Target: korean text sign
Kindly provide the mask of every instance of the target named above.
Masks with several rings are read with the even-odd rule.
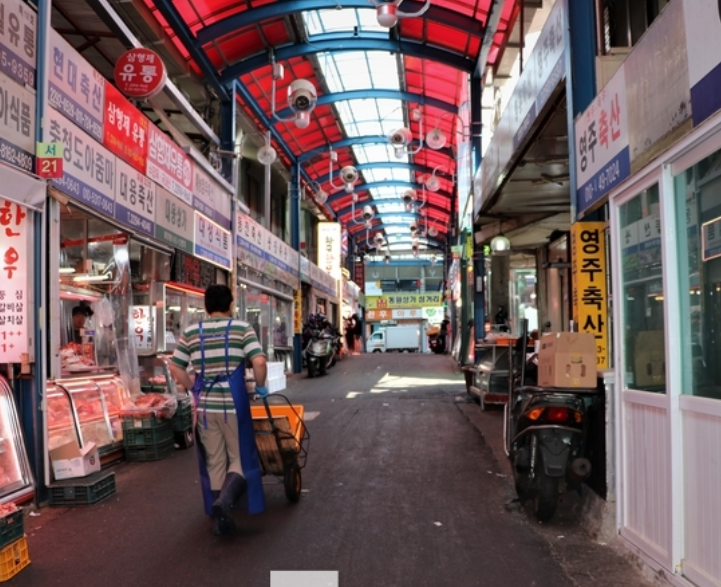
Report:
[[[150,98],[158,94],[163,88],[167,77],[167,73],[163,62],[158,54],[144,47],[138,47],[126,51],[117,61],[114,70],[114,78],[120,90],[127,96],[137,98]]]
[[[231,269],[231,233],[215,223],[200,213],[195,211],[194,251],[196,256],[227,269]]]
[[[136,108],[116,89],[108,83],[105,90],[104,129],[103,144],[120,158],[131,165],[139,171],[145,174],[148,145],[148,119]]]
[[[18,363],[23,361],[22,355],[28,353],[30,330],[28,324],[28,306],[31,302],[27,293],[31,288],[28,280],[30,273],[29,241],[31,230],[31,224],[28,212],[24,207],[6,200],[0,200],[0,361],[10,363]]]
[[[118,159],[116,159],[115,218],[123,224],[151,236],[155,234],[156,184],[125,162]]]
[[[153,343],[153,333],[155,318],[155,308],[150,306],[131,306],[130,311],[130,327],[131,333],[135,338],[135,345],[138,350],[154,350]]]
[[[578,324],[579,332],[587,332],[593,334],[596,340],[597,366],[600,370],[609,366],[608,348],[608,304],[604,222],[575,222],[571,228],[573,299],[573,320]]]
[[[46,125],[44,131],[44,140],[48,142],[59,142],[63,144],[63,178],[50,180],[54,186],[75,199],[109,216],[114,217],[114,194],[116,186],[116,157],[90,136],[81,130],[58,112],[48,108]]]
[[[194,213],[192,208],[163,188],[158,185],[157,190],[157,199],[155,237],[186,253],[193,254]]]
[[[181,148],[177,145],[158,128],[150,123],[148,136],[149,140],[146,172],[149,177],[190,205],[193,205],[193,166],[189,158]]]
[[[409,293],[402,293],[377,296],[366,296],[366,308],[383,310],[388,309],[409,309],[416,308],[421,309],[428,306],[441,306],[443,303],[442,293],[437,292],[419,294]]]
[[[36,84],[36,45],[37,23],[36,12],[21,0],[1,0],[0,5],[0,70],[20,84],[29,86],[34,89]]]
[[[33,156],[35,141],[35,96],[28,90],[0,72],[0,160],[29,172],[33,171],[34,161]]]
[[[320,268],[336,280],[341,278],[341,227],[340,223],[328,222],[320,222],[318,225],[318,267]]]
[[[48,69],[49,81],[49,90],[48,97],[49,103],[98,141],[103,142],[103,131],[105,79],[66,41],[55,31],[51,29],[50,40],[50,54],[51,62]]]
[[[223,227],[230,230],[232,226],[231,215],[230,195],[208,174],[195,165],[193,172],[193,207]]]

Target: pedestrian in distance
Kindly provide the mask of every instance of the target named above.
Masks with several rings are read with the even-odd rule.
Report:
[[[354,331],[354,342],[355,354],[361,354],[363,345],[362,346],[363,328],[362,321],[356,312],[352,316]]]
[[[345,335],[347,354],[350,355],[354,353],[355,347],[355,328],[353,319],[350,315],[346,320],[344,325],[345,331]]]
[[[252,325],[244,321],[232,319],[233,299],[231,290],[226,285],[212,285],[205,291],[205,308],[208,318],[200,323],[188,326],[181,335],[171,361],[170,369],[176,380],[192,392],[196,411],[195,433],[201,483],[205,512],[213,518],[212,532],[216,535],[234,534],[235,524],[231,515],[231,507],[247,492],[249,513],[260,513],[265,509],[260,466],[245,380],[246,362],[251,364],[256,384],[255,392],[260,398],[269,395],[266,386],[267,367],[266,359]],[[194,382],[190,377],[187,370],[190,365],[196,371]]]

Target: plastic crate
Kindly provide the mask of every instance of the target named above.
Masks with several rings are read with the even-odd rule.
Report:
[[[116,492],[115,472],[101,471],[82,478],[77,478],[54,482],[49,486],[50,492],[50,505],[59,506],[93,505]]]
[[[191,428],[192,428],[193,418],[193,411],[192,402],[188,401],[189,402],[179,402],[178,408],[171,421],[172,423],[172,428],[174,432],[182,432]]]
[[[26,537],[24,536],[14,542],[6,546],[0,550],[0,582],[4,582],[9,580],[30,564],[28,546]]]
[[[175,441],[173,436],[169,441],[155,445],[148,445],[144,447],[125,447],[125,457],[128,462],[142,462],[162,460],[174,452],[175,448]]]
[[[3,547],[21,538],[24,534],[24,522],[22,509],[18,509],[17,511],[0,518],[0,547]]]
[[[142,447],[161,444],[173,439],[173,427],[170,421],[165,420],[162,425],[151,428],[136,428],[123,430],[123,445],[125,448]]]
[[[165,426],[169,421],[168,419],[160,418],[153,415],[141,416],[122,415],[122,426],[123,430],[137,430],[144,429],[149,430]]]

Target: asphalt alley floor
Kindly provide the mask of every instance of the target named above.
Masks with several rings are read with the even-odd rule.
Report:
[[[341,587],[527,586],[532,587],[602,586],[637,587],[648,585],[635,567],[613,547],[592,542],[573,520],[563,517],[541,526],[523,509],[508,506],[514,496],[507,463],[494,447],[500,413],[485,413],[466,395],[463,378],[449,356],[373,354],[347,357],[324,376],[310,379],[304,374],[290,378],[285,394],[294,403],[304,405],[311,438],[300,503],[290,505],[274,477],[266,477],[266,512],[253,516],[236,511],[237,535],[222,538],[211,536],[209,519],[202,512],[195,450],[179,450],[160,462],[115,464],[117,492],[97,505],[69,508],[44,507],[25,520],[32,564],[7,584],[21,586],[231,585],[270,587],[271,570],[337,571]]]

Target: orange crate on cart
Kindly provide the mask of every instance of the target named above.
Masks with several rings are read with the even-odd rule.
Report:
[[[0,582],[4,582],[9,580],[30,564],[30,561],[26,537],[23,537],[0,550]]]

